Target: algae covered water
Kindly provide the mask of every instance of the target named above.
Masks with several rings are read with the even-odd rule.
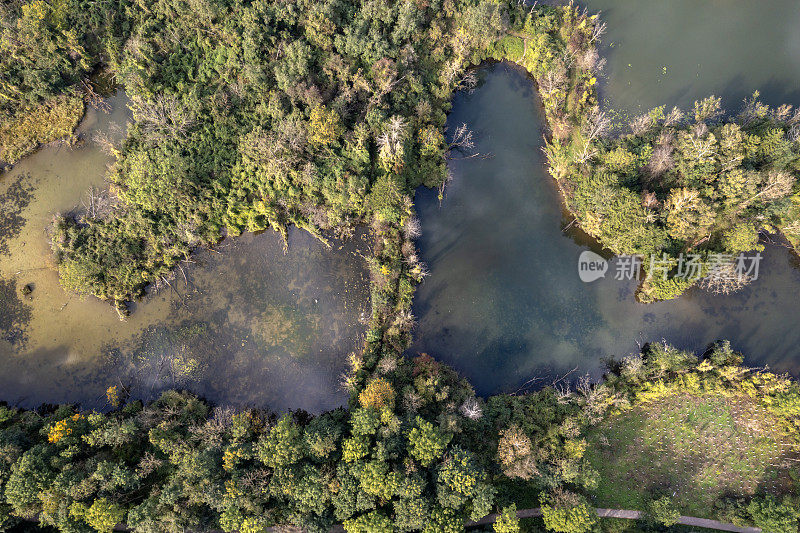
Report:
[[[102,408],[106,403],[105,391],[108,386],[123,385],[135,397],[150,399],[166,388],[185,388],[221,404],[254,405],[277,409],[298,408],[317,411],[341,405],[347,398],[338,385],[349,353],[360,346],[368,294],[363,255],[367,245],[361,232],[348,242],[334,244],[330,250],[306,232],[292,229],[286,254],[280,237],[273,232],[227,239],[213,250],[199,250],[164,289],[135,305],[129,319],[121,323],[111,306],[92,297],[80,297],[64,292],[59,285],[46,233],[54,212],[86,208],[91,190],[103,191],[106,166],[113,161],[94,141],[98,134],[121,140],[129,117],[123,93],[108,100],[113,110],[107,114],[90,109],[79,130],[85,141],[76,147],[58,146],[45,147],[0,176],[0,198],[5,209],[0,217],[0,387],[2,400],[28,407],[47,403],[76,402],[88,408]]]

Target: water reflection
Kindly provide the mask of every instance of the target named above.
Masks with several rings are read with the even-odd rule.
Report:
[[[723,108],[733,111],[738,110],[744,98],[759,90],[765,102],[773,106],[788,104],[800,105],[800,4],[795,0],[770,0],[759,2],[748,0],[705,1],[686,0],[586,0],[580,3],[593,11],[601,11],[602,18],[607,24],[607,31],[602,40],[600,54],[608,60],[606,71],[608,79],[602,86],[607,103],[612,108],[636,114],[659,105],[688,107],[696,100],[714,94],[723,98]]]
[[[129,320],[120,323],[112,307],[94,298],[80,298],[63,292],[53,269],[46,231],[54,212],[80,206],[89,187],[103,187],[105,168],[112,160],[90,141],[76,148],[51,147],[40,150],[0,177],[0,197],[3,207],[0,229],[0,399],[30,407],[45,402],[78,402],[89,408],[104,407],[106,387],[123,384],[136,397],[149,398],[168,387],[186,388],[219,403],[267,406],[274,409],[303,408],[314,412],[340,405],[347,399],[337,384],[349,352],[359,347],[368,292],[363,256],[368,246],[363,233],[330,249],[300,229],[289,231],[289,250],[285,255],[280,237],[272,232],[224,240],[214,251],[198,251],[167,288],[136,305]],[[91,110],[79,130],[89,140],[97,130],[121,136],[128,117],[123,94],[110,99],[114,111],[109,115]],[[25,285],[33,291],[23,295]]]
[[[783,247],[767,246],[759,279],[739,294],[721,297],[694,290],[679,300],[648,305],[634,302],[635,281],[616,281],[612,275],[590,284],[581,283],[577,272],[578,256],[589,247],[577,232],[562,230],[570,220],[564,217],[552,179],[545,172],[541,148],[541,116],[531,82],[517,68],[502,63],[483,70],[484,82],[473,94],[458,94],[448,121],[451,127],[465,122],[475,131],[476,150],[491,157],[450,162],[454,178],[440,209],[436,191],[418,190],[415,202],[424,228],[418,245],[432,272],[417,291],[414,310],[419,322],[412,351],[440,357],[465,374],[482,394],[516,390],[533,378],[533,385],[548,382],[576,368],[576,372],[599,372],[601,358],[611,355],[623,356],[638,350],[640,343],[664,339],[683,348],[700,350],[719,338],[731,339],[735,348],[749,354],[748,364],[771,366],[782,371],[800,371],[800,331],[793,325],[800,310],[800,277],[795,258]]]

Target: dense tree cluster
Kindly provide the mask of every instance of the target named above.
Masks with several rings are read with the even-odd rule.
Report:
[[[599,115],[585,128],[581,140],[554,138],[548,148],[554,174],[582,228],[616,254],[641,255],[648,276],[639,295],[642,300],[673,298],[703,279],[724,282],[726,273],[735,271],[738,254],[762,250],[758,232],[783,233],[796,245],[800,199],[797,178],[800,168],[800,110],[792,111],[790,105],[772,109],[758,101],[756,93],[735,117],[723,117],[718,98],[711,97],[696,103],[688,117],[677,108],[667,113],[661,107],[630,121],[631,134],[601,137],[608,121]],[[710,288],[723,291],[737,288],[740,276],[729,275],[726,280],[734,284],[712,283]],[[687,269],[680,256],[697,255],[705,269]]]
[[[135,122],[119,152],[111,177],[113,191],[122,201],[119,209],[102,217],[58,220],[54,240],[63,278],[70,287],[120,303],[141,294],[142,288],[167,274],[196,245],[214,243],[226,235],[272,228],[284,233],[291,223],[322,237],[325,231],[347,236],[358,222],[374,224],[380,233],[403,226],[410,210],[410,192],[420,184],[437,185],[444,179],[446,146],[442,132],[451,94],[476,49],[495,38],[508,24],[507,8],[493,2],[417,1],[390,2],[333,0],[324,2],[198,2],[160,2],[146,6],[135,3],[128,8],[127,34],[111,68],[130,96]],[[480,28],[480,37],[472,36],[472,28]]]
[[[0,406],[0,522],[10,526],[20,517],[34,518],[68,532],[110,532],[118,522],[140,533],[220,530],[258,533],[275,524],[293,524],[309,531],[326,531],[336,522],[353,532],[426,531],[462,531],[466,522],[500,511],[495,531],[519,531],[514,509],[541,505],[543,525],[550,531],[574,533],[594,531],[598,520],[591,502],[592,491],[602,482],[585,457],[587,431],[606,417],[671,394],[746,394],[765,408],[796,449],[800,442],[800,386],[789,378],[741,367],[741,357],[722,343],[700,358],[664,345],[648,346],[642,354],[611,363],[606,381],[570,392],[549,387],[527,395],[499,395],[483,400],[451,370],[426,356],[381,361],[347,408],[312,417],[302,411],[278,416],[258,410],[212,407],[188,393],[168,392],[148,406],[136,401],[121,402],[120,390],[111,390],[109,400],[118,406],[106,413],[84,412],[70,406],[46,407],[32,412]],[[757,524],[771,531],[794,531],[798,525],[796,487],[787,492],[721,502],[716,515],[740,524]],[[669,499],[660,498],[647,509],[649,519],[664,524],[676,518]]]

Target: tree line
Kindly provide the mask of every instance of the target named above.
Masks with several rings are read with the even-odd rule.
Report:
[[[424,354],[414,358],[382,358],[362,386],[353,392],[348,406],[314,416],[301,411],[279,415],[261,410],[214,407],[187,392],[169,391],[148,405],[126,398],[124,388],[108,389],[109,412],[86,412],[68,404],[31,410],[0,406],[0,525],[11,526],[26,516],[66,532],[110,532],[118,523],[138,532],[227,531],[258,532],[274,525],[292,525],[321,533],[340,522],[348,532],[420,531],[433,533],[462,531],[466,521],[501,512],[493,531],[512,532],[531,527],[566,533],[614,530],[598,521],[593,502],[594,491],[603,481],[587,456],[587,432],[605,419],[663,397],[685,394],[751,398],[765,409],[776,432],[793,444],[787,454],[796,454],[800,445],[800,385],[787,377],[741,367],[742,357],[720,342],[700,357],[663,345],[646,346],[642,354],[609,362],[606,380],[594,385],[580,384],[572,391],[553,385],[529,394],[477,397],[470,385],[453,371]],[[741,525],[756,525],[772,532],[794,532],[798,526],[797,476],[784,489],[731,496],[708,514]],[[651,499],[637,528],[653,531],[675,523],[679,511],[668,497],[642,489]],[[541,506],[543,517],[532,524],[520,524],[515,509]],[[357,361],[351,371],[362,372]]]

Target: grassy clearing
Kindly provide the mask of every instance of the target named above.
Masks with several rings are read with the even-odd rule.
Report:
[[[671,497],[683,514],[704,517],[713,516],[714,502],[725,496],[751,496],[759,489],[778,495],[786,490],[788,467],[791,463],[789,443],[779,434],[780,426],[770,413],[745,396],[738,396],[675,394],[659,400],[639,405],[629,411],[610,417],[590,432],[587,458],[601,474],[601,481],[595,493],[597,506],[643,510],[647,500],[665,495]]]
[[[84,102],[82,97],[72,94],[66,94],[54,98],[39,105],[25,110],[19,113],[14,117],[4,117],[0,123],[0,161],[14,164],[23,157],[36,150],[39,146],[71,135],[80,122],[84,114]]]

